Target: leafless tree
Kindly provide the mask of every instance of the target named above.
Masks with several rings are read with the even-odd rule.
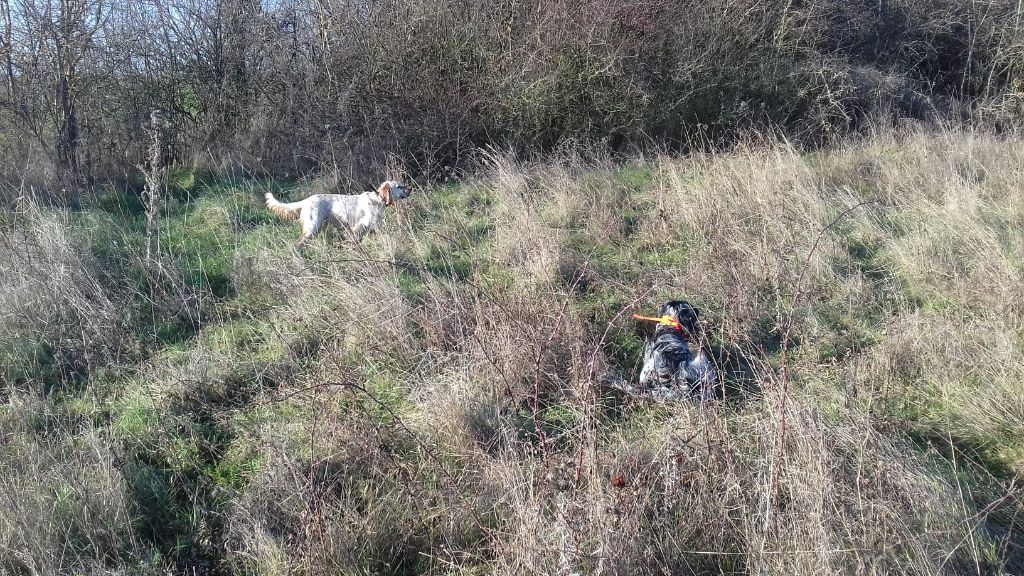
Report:
[[[49,189],[64,189],[71,204],[92,180],[144,180],[136,168],[147,162],[147,139],[139,133],[151,110],[159,108],[176,128],[163,149],[176,161],[218,169],[240,164],[253,171],[280,175],[335,168],[355,179],[390,158],[398,158],[420,175],[439,177],[472,161],[479,146],[497,143],[526,151],[548,150],[568,140],[621,148],[652,142],[686,146],[699,133],[704,142],[723,142],[750,126],[774,126],[811,141],[857,128],[858,122],[880,109],[918,117],[956,99],[973,108],[1011,96],[1020,84],[1019,1],[977,2],[898,0],[881,3],[794,2],[754,0],[589,0],[573,4],[555,1],[431,0],[352,2],[345,0],[140,0],[3,0],[0,6],[0,74],[4,74],[0,127],[12,137],[0,142],[0,177],[30,179]]]

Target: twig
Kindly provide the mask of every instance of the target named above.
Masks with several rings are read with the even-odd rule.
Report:
[[[812,258],[825,234],[844,218],[855,210],[865,205],[877,203],[868,199],[858,203],[841,213],[827,225],[819,231],[809,251],[805,258],[795,286],[791,307],[781,335],[781,360],[780,377],[781,393],[778,407],[780,427],[775,460],[768,490],[769,498],[765,518],[766,534],[772,518],[773,504],[776,500],[778,483],[780,475],[785,446],[785,437],[787,428],[786,405],[788,394],[789,377],[788,364],[788,351],[790,336],[794,323],[796,310],[804,293],[804,281]]]

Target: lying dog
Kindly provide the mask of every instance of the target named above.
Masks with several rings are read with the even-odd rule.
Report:
[[[315,236],[326,221],[340,228],[349,230],[358,242],[369,231],[376,229],[383,216],[384,209],[411,195],[411,188],[397,181],[386,181],[374,192],[365,192],[357,195],[317,194],[296,202],[284,203],[277,201],[271,192],[266,193],[265,197],[267,208],[280,217],[290,219],[298,218],[302,226],[302,234],[298,243],[300,246]]]
[[[635,386],[621,381],[611,382],[613,386],[631,395],[652,398],[658,400],[672,400],[697,397],[703,400],[713,399],[718,393],[719,386],[715,368],[696,342],[698,332],[697,323],[700,311],[687,302],[676,300],[667,302],[658,308],[657,315],[661,319],[655,329],[654,336],[645,346],[639,384]]]

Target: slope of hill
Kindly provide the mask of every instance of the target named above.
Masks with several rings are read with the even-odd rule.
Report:
[[[142,207],[131,193],[108,191],[82,212],[60,212],[26,203],[0,215],[0,363],[0,572],[8,574],[150,574],[529,573],[1018,574],[1024,571],[1024,502],[1019,478],[1024,471],[1024,145],[982,133],[910,131],[876,136],[806,155],[780,143],[749,145],[719,155],[648,158],[617,164],[568,157],[530,164],[494,156],[488,170],[462,184],[425,189],[388,216],[384,232],[354,247],[330,232],[296,252],[297,227],[275,219],[253,200],[269,189],[291,199],[303,195],[302,185],[174,174],[156,262],[145,263]],[[644,403],[601,387],[606,371],[635,375],[646,328],[628,318],[671,297],[685,297],[705,311],[709,344],[723,365],[730,397],[714,405]]]

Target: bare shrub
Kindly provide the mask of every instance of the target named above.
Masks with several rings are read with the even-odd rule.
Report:
[[[362,181],[392,158],[399,158],[417,175],[438,181],[473,165],[478,147],[504,144],[523,151],[552,151],[567,141],[581,141],[620,151],[653,144],[677,147],[728,145],[749,128],[780,129],[800,142],[830,142],[863,127],[876,113],[897,118],[979,120],[1015,130],[1014,99],[1020,83],[1020,6],[1009,0],[986,2],[900,0],[882,4],[815,1],[768,3],[751,0],[681,1],[588,0],[571,5],[547,0],[531,0],[511,6],[501,2],[440,0],[362,5],[334,1],[288,0],[268,6],[241,0],[172,0],[156,11],[134,2],[77,0],[55,5],[39,0],[26,0],[0,13],[0,35],[6,48],[0,63],[0,123],[9,137],[0,146],[0,176],[46,190],[53,199],[73,201],[93,183],[130,178],[147,154],[139,130],[153,107],[168,111],[175,134],[167,144],[168,158],[182,165],[293,176],[321,169],[339,171],[350,181]]]
[[[0,260],[0,273],[5,279],[0,291],[0,309],[3,315],[0,333],[4,379],[8,381],[30,379],[46,374],[58,381],[69,381],[83,376],[124,354],[132,353],[132,341],[124,337],[131,319],[124,305],[125,295],[100,279],[100,268],[80,239],[74,237],[68,213],[43,210],[27,201],[18,210],[8,213],[2,228],[4,250]]]

